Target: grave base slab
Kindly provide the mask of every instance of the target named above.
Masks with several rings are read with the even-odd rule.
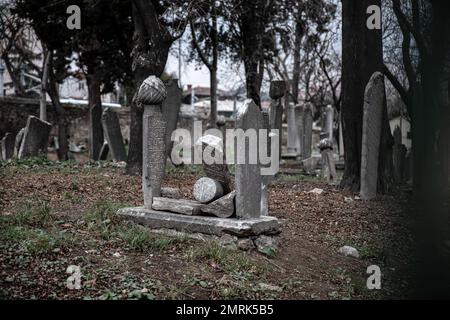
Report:
[[[276,217],[268,216],[262,216],[258,218],[249,219],[223,218],[204,216],[189,216],[162,211],[157,211],[141,207],[131,207],[129,208],[123,208],[118,211],[118,215],[124,218],[153,229],[162,228],[173,229],[184,232],[209,234],[216,235],[231,234],[240,237],[255,236],[265,234],[276,234],[280,232],[280,223]]]

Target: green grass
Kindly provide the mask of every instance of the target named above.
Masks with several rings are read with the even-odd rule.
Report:
[[[227,272],[234,273],[247,272],[252,273],[264,273],[264,267],[259,263],[255,263],[246,253],[225,248],[215,241],[210,241],[205,243],[199,244],[194,247],[189,248],[187,251],[187,258],[195,260],[210,260],[214,262]]]
[[[21,203],[17,212],[9,216],[2,216],[2,220],[13,224],[19,226],[34,225],[38,225],[42,226],[50,224],[52,220],[51,208],[48,202],[44,200],[31,200],[31,199]]]

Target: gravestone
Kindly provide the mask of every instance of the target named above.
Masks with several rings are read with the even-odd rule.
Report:
[[[24,133],[25,132],[25,128],[22,128],[18,133],[16,136],[15,141],[14,152],[14,156],[16,156],[17,158],[20,148],[20,146],[22,142]]]
[[[202,159],[203,170],[207,177],[216,180],[221,183],[225,194],[231,192],[230,181],[230,175],[227,164],[226,165],[223,149],[225,145],[219,137],[212,135],[204,135],[195,143],[202,146],[203,154],[204,155]],[[215,159],[220,160],[222,161],[215,161]]]
[[[303,159],[307,159],[311,157],[312,153],[312,130],[313,122],[312,107],[309,103],[304,107],[303,112],[303,128],[304,132],[303,139],[303,144],[302,157]]]
[[[300,146],[298,130],[296,115],[297,111],[296,110],[297,108],[294,103],[289,103],[287,107],[287,123],[288,127],[287,146],[288,150],[286,151],[290,154],[293,154],[298,155]]]
[[[298,152],[301,160],[303,158],[302,154],[304,134],[304,125],[303,110],[302,106],[298,105],[297,105],[295,109],[295,120],[297,128],[297,132]]]
[[[328,105],[325,110],[325,132],[328,134],[327,137],[329,140],[333,141],[333,132],[334,114],[334,110],[332,106],[330,105]]]
[[[103,130],[113,161],[118,162],[122,161],[126,161],[126,152],[124,144],[118,117],[116,113],[109,107],[106,107],[103,112],[101,119]]]
[[[144,107],[143,118],[143,182],[144,204],[148,208],[152,208],[153,197],[160,197],[161,193],[161,184],[164,177],[166,158],[166,150],[165,146],[166,132],[166,122],[163,116],[161,104],[167,96],[167,92],[164,84],[160,79],[155,76],[151,76],[146,79],[142,83],[137,94],[137,102]]]
[[[240,148],[244,148],[244,150],[236,150],[237,153],[241,152],[245,152],[245,163],[239,163],[239,158],[236,164],[235,182],[236,192],[236,216],[241,219],[258,218],[261,214],[261,183],[260,166],[258,163],[254,164],[249,164],[249,155],[250,145],[247,137],[245,137],[245,146],[239,146]],[[249,129],[254,129],[259,134],[259,129],[263,129],[263,116],[258,106],[251,99],[247,99],[245,102],[237,111],[236,127],[245,131]]]
[[[270,86],[270,96],[272,100],[270,106],[270,128],[273,129],[278,130],[279,144],[279,153],[281,156],[282,141],[282,137],[283,129],[282,131],[283,112],[283,108],[282,99],[285,94],[286,90],[286,85],[284,81],[271,81]]]
[[[104,142],[100,150],[99,156],[99,160],[102,161],[106,160],[109,152],[109,146],[107,141],[104,141]]]
[[[6,133],[4,137],[2,138],[1,143],[1,157],[3,160],[7,160],[13,157],[14,155],[15,137],[13,133]]]
[[[29,116],[27,122],[23,135],[23,137],[18,154],[18,158],[20,159],[28,157],[45,156],[47,155],[47,149],[49,136],[51,128],[52,127],[50,123],[42,121],[38,118],[34,116]]]
[[[337,179],[336,169],[334,160],[333,155],[333,142],[329,139],[324,139],[319,142],[318,147],[321,153],[322,159],[322,171],[323,175],[327,178],[328,183],[335,184]]]
[[[223,196],[224,192],[223,188],[220,182],[207,177],[203,177],[195,182],[193,189],[193,193],[195,200],[201,203],[208,203],[213,201]]]
[[[361,150],[361,186],[360,190],[361,198],[365,200],[369,200],[375,197],[377,192],[378,166],[379,150],[381,138],[382,119],[383,111],[386,101],[384,79],[383,73],[375,72],[370,79],[365,89],[363,115],[362,149]]]
[[[178,79],[172,79],[167,82],[166,86],[167,92],[167,98],[163,101],[162,105],[162,109],[163,115],[166,121],[167,126],[166,131],[166,156],[170,157],[173,145],[173,141],[171,140],[171,136],[173,132],[177,126],[179,113],[182,101],[182,91],[178,84]]]

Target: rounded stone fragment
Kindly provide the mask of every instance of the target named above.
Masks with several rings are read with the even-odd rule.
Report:
[[[194,197],[198,202],[203,203],[208,203],[217,199],[223,195],[224,191],[222,185],[217,181],[213,179],[207,177],[203,177],[198,180],[195,184],[193,190]]]
[[[137,96],[137,102],[144,105],[159,105],[166,99],[167,95],[167,90],[162,80],[157,77],[153,75],[145,79],[141,85],[138,91]]]

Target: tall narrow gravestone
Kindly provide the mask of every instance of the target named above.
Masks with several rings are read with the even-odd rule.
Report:
[[[250,218],[256,218],[260,216],[261,212],[261,183],[260,166],[257,159],[256,164],[250,163],[250,153],[258,152],[258,142],[251,145],[248,137],[246,135],[245,143],[237,146],[236,151],[236,171],[235,175],[236,193],[236,216],[243,219]],[[251,99],[247,99],[243,105],[237,111],[236,128],[241,129],[245,132],[249,129],[256,130],[256,135],[258,135],[260,129],[263,129],[263,119],[262,114],[258,106]]]
[[[312,129],[313,121],[312,108],[310,104],[308,104],[304,107],[303,112],[303,128],[304,132],[303,139],[303,144],[302,157],[303,159],[307,159],[311,157],[312,153]]]
[[[395,180],[399,183],[404,182],[405,172],[405,167],[407,148],[402,143],[402,134],[401,130],[398,125],[394,130],[393,136],[394,136],[393,156],[394,174]]]
[[[38,118],[34,116],[29,116],[27,122],[23,137],[18,154],[18,158],[34,157],[43,155],[47,155],[48,140],[51,128],[51,124],[47,122],[42,121]]]
[[[167,95],[167,91],[163,82],[155,76],[149,76],[142,84],[139,89],[137,96],[137,101],[144,107],[143,120],[143,182],[144,204],[146,208],[151,208],[153,201],[153,197],[160,197],[161,193],[161,184],[164,177],[166,158],[165,140],[166,138],[166,120],[164,119],[161,105]]]
[[[367,200],[373,199],[377,194],[378,166],[379,150],[381,138],[382,119],[383,109],[386,103],[384,77],[382,73],[376,72],[371,77],[366,87],[364,99],[363,122],[361,161],[361,186],[360,190],[361,198]]]
[[[15,139],[15,137],[13,133],[6,133],[4,137],[2,138],[1,143],[1,148],[2,152],[1,157],[3,160],[7,160],[13,157],[14,153]]]
[[[167,84],[167,98],[163,101],[162,106],[162,112],[167,124],[166,133],[166,156],[170,156],[173,144],[173,141],[171,140],[171,136],[173,132],[177,127],[178,117],[182,101],[182,91],[178,84],[178,79],[171,79]]]
[[[294,103],[289,103],[288,107],[287,108],[287,117],[288,131],[287,142],[288,146],[288,150],[287,150],[289,154],[298,154],[300,142],[299,141],[298,128],[296,120],[296,109],[297,109]]]
[[[325,132],[328,134],[327,137],[329,140],[333,141],[333,130],[334,114],[334,110],[332,106],[330,105],[329,104],[326,108],[325,113]]]
[[[103,111],[101,120],[104,134],[110,150],[113,160],[118,162],[122,161],[126,161],[126,153],[118,117],[117,115],[111,108],[107,107]]]
[[[303,109],[301,105],[297,105],[295,109],[295,120],[297,128],[297,130],[298,152],[301,159],[302,157],[303,140],[304,132],[304,126],[303,113]]]

